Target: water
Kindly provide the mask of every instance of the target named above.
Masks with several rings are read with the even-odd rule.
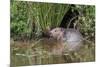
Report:
[[[44,39],[46,38],[38,40],[26,41],[15,41],[11,40],[11,45],[10,43],[11,49],[11,65],[12,67],[16,66],[20,66],[33,65],[48,64],[54,64],[63,63],[67,63],[82,62],[86,62],[95,61],[95,46],[93,42],[89,41],[84,41],[83,46],[77,51],[68,52],[66,48],[63,53],[62,50],[63,49],[59,48],[63,46],[58,46],[55,44],[61,44],[61,43],[54,40]]]

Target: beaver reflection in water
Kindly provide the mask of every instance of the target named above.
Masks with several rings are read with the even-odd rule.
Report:
[[[62,43],[58,45],[62,45],[64,48],[66,46],[68,48],[65,48],[69,51],[75,51],[79,49],[82,45],[83,38],[81,34],[78,30],[71,28],[66,29],[64,28],[56,28],[52,29],[49,33],[50,37],[55,39],[59,42],[60,42]],[[62,48],[62,47],[61,46],[61,48]]]

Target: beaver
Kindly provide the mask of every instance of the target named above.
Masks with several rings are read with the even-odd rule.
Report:
[[[62,43],[61,45],[68,47],[66,49],[69,51],[75,51],[79,49],[82,45],[83,40],[83,36],[82,35],[78,30],[71,28],[65,29],[67,28],[61,28],[57,27],[59,28],[55,28],[51,30],[50,30],[49,34],[51,39],[52,38],[53,38]]]

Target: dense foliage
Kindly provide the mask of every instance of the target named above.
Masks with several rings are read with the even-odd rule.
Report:
[[[10,7],[11,13],[11,37],[16,37],[20,36],[19,37],[23,36],[32,37],[32,36],[37,37],[41,35],[43,31],[44,31],[49,28],[56,27],[58,27],[60,24],[62,20],[64,15],[69,9],[70,7],[71,9],[71,4],[68,5],[64,4],[55,4],[47,3],[43,3],[35,2],[37,3],[32,2],[28,2],[16,1],[12,1],[11,4],[11,9]],[[95,28],[95,6],[83,5],[75,5],[75,8],[73,8],[73,12],[74,10],[78,10],[81,15],[81,16],[78,17],[78,20],[75,21],[78,22],[79,26],[79,28],[85,37],[86,36],[88,38],[94,38]]]

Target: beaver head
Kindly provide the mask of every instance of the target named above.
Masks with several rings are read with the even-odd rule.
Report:
[[[63,28],[56,28],[52,29],[49,33],[51,38],[52,36],[54,39],[61,40],[63,38],[64,30]]]

